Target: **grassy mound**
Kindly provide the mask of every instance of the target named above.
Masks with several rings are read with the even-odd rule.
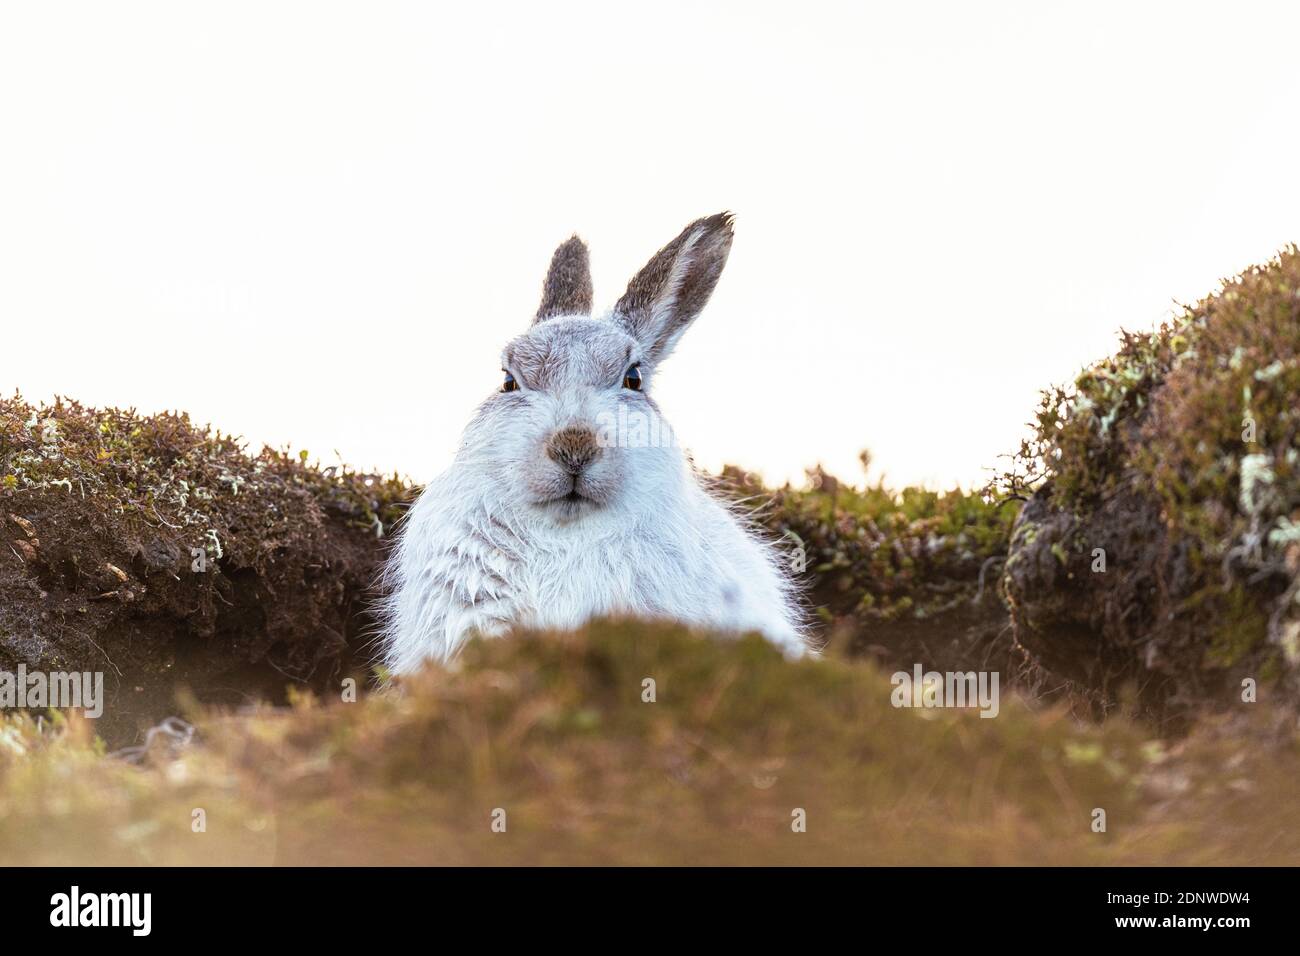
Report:
[[[1021,454],[1027,470],[1041,469],[1045,479],[1027,505],[1015,530],[1005,576],[1019,642],[1050,669],[1097,689],[1136,679],[1153,699],[1184,704],[1234,695],[1244,678],[1284,682],[1293,697],[1300,652],[1300,359],[1300,251],[1292,247],[1272,261],[1225,282],[1222,289],[1150,335],[1126,335],[1118,354],[1084,371],[1070,388],[1047,392],[1038,414],[1036,437]]]
[[[36,408],[16,398],[0,400],[0,670],[103,671],[110,704],[98,729],[112,740],[132,741],[141,722],[151,723],[175,706],[176,691],[185,686],[207,699],[239,701],[251,696],[283,700],[285,683],[319,686],[363,666],[364,599],[381,554],[381,531],[394,520],[406,488],[397,480],[309,466],[305,458],[267,449],[253,457],[232,437],[197,428],[183,415],[139,416],[130,411],[89,409],[67,400]]]
[[[139,768],[97,754],[84,721],[38,725],[25,715],[0,723],[0,854],[8,863],[868,863],[1300,863],[1300,807],[1292,797],[1300,760],[1294,718],[1247,707],[1170,748],[1123,720],[1085,728],[1055,710],[1034,712],[1004,695],[996,720],[968,711],[895,708],[889,680],[869,664],[829,660],[790,663],[757,637],[728,642],[641,622],[598,622],[576,634],[523,635],[471,644],[456,671],[431,667],[392,692],[349,701],[298,696],[292,708],[199,715],[197,742],[178,750],[159,745]],[[1093,832],[1094,810],[1105,810],[1106,832]]]

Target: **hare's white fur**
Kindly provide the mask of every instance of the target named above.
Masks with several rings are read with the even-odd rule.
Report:
[[[502,364],[520,385],[517,391],[495,393],[478,408],[452,466],[428,485],[409,512],[385,572],[382,640],[386,665],[394,675],[409,672],[429,658],[445,661],[473,634],[496,635],[516,624],[547,629],[574,629],[596,615],[629,615],[662,618],[727,632],[759,631],[793,657],[807,647],[795,589],[776,550],[703,486],[649,396],[654,370],[709,295],[730,245],[730,216],[697,221],[648,265],[613,312],[603,318],[546,314],[546,301],[535,325],[506,348]],[[599,451],[573,475],[547,448],[565,429],[600,431]],[[623,376],[633,363],[641,366],[642,390],[623,388]],[[651,428],[629,436],[628,420]],[[551,276],[562,266],[560,247]]]

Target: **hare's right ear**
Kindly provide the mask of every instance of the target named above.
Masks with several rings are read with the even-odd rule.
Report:
[[[535,323],[562,315],[590,315],[593,296],[587,247],[578,236],[574,235],[556,249],[544,282],[542,300],[535,317]]]
[[[626,292],[615,306],[612,318],[640,342],[648,362],[657,363],[669,354],[682,334],[705,306],[727,261],[733,238],[733,215],[725,212],[694,222],[652,258],[630,283]]]

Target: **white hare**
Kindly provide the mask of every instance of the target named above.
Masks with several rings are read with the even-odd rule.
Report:
[[[731,214],[719,214],[693,223],[645,265],[609,314],[594,319],[587,248],[576,236],[557,248],[544,284],[542,302],[530,330],[509,343],[502,354],[504,384],[477,409],[452,466],[428,485],[411,509],[384,574],[381,638],[386,666],[395,674],[410,672],[426,659],[448,660],[472,634],[496,635],[515,625],[571,630],[593,616],[619,614],[663,618],[727,632],[759,631],[793,657],[805,653],[806,637],[796,593],[780,555],[703,487],[650,396],[654,373],[708,301],[729,254],[733,236]]]

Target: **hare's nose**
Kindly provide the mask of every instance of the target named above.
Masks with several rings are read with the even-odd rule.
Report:
[[[590,428],[576,427],[569,427],[554,432],[546,441],[546,452],[549,458],[574,475],[578,474],[600,455],[601,449],[595,433]]]

